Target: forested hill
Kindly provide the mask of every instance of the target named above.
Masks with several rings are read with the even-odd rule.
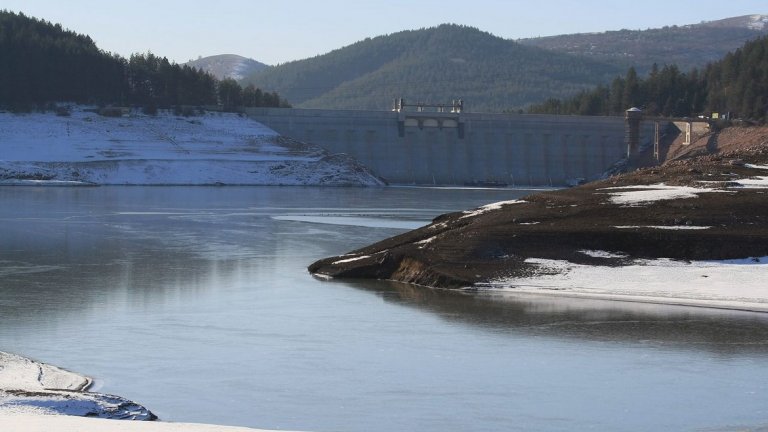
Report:
[[[551,99],[541,104],[531,106],[528,112],[556,114],[607,115],[622,115],[627,107],[635,106],[642,107],[646,114],[679,117],[689,117],[714,112],[723,113],[730,112],[733,117],[763,122],[768,121],[768,36],[750,42],[701,70],[694,69],[688,72],[683,72],[675,66],[654,67],[646,78],[639,77],[634,68],[630,68],[625,76],[615,78],[610,86],[601,86],[564,100]]]
[[[0,10],[0,104],[7,105],[33,104],[55,100],[80,102],[93,101],[119,100],[125,91],[122,78],[124,64],[119,59],[101,51],[89,37],[65,30],[61,26]]]
[[[179,65],[152,54],[135,54],[127,59],[100,50],[90,37],[64,29],[59,25],[0,9],[0,106],[16,110],[26,110],[53,102],[68,102],[98,104],[137,105],[152,109],[184,105],[205,105],[227,103],[257,106],[285,106],[285,102],[276,93],[265,93],[252,87],[242,88],[233,80],[218,81],[211,75],[193,67]]]
[[[253,74],[244,81],[282,94],[296,106],[308,108],[360,109],[390,110],[393,98],[402,97],[407,101],[446,102],[461,98],[465,100],[469,111],[501,111],[520,107],[552,97],[563,97],[611,79],[623,69],[586,58],[551,52],[540,48],[525,46],[470,27],[454,25],[442,25],[435,28],[401,32],[364,40],[320,56],[279,65]]]
[[[683,71],[703,67],[708,63],[721,59],[725,54],[738,48],[746,42],[768,34],[768,15],[748,15],[690,25],[670,26],[656,29],[638,30],[623,30],[594,33],[571,34],[518,40],[523,44],[547,49],[556,52],[587,56],[596,60],[604,61],[621,66],[625,70],[631,66],[635,67],[639,75],[644,76],[650,71],[652,65],[676,64]]]

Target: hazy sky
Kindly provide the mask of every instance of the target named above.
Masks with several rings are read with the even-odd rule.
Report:
[[[748,14],[768,14],[768,3],[764,0],[639,0],[617,1],[589,0],[546,0],[542,1],[494,0],[272,0],[134,0],[120,1],[98,0],[1,0],[0,8],[44,19],[92,37],[102,49],[127,56],[132,53],[150,51],[180,63],[201,56],[229,53],[238,54],[271,64],[300,59],[324,53],[368,37],[448,23],[469,25],[505,38],[513,39],[569,33],[629,29],[642,29],[695,23]]]

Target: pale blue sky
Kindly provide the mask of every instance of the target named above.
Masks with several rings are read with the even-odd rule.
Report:
[[[569,33],[629,29],[642,29],[695,23],[748,14],[768,14],[768,4],[763,0],[645,0],[623,1],[581,0],[522,1],[514,0],[389,0],[385,1],[347,0],[222,0],[214,1],[184,0],[134,0],[122,1],[88,0],[1,0],[0,8],[48,20],[80,33],[89,34],[102,49],[127,56],[132,53],[150,51],[180,63],[201,56],[228,53],[238,54],[271,64],[300,59],[324,53],[368,37],[448,23],[469,25],[505,38],[513,39]]]

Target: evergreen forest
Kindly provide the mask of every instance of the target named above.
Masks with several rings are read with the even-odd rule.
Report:
[[[599,86],[593,89],[582,91],[572,97],[564,99],[551,98],[542,103],[530,105],[529,113],[592,115],[622,115],[628,107],[641,107],[647,116],[688,117],[718,113],[730,113],[730,117],[761,122],[768,120],[768,37],[763,37],[746,43],[740,48],[702,69],[693,69],[688,72],[683,72],[673,65],[667,65],[660,68],[655,64],[646,78],[640,78],[634,68],[630,67],[626,74],[615,78],[609,86]]]
[[[100,50],[91,38],[63,28],[59,25],[3,10],[0,14],[0,106],[14,110],[27,110],[55,102],[68,102],[103,105],[140,106],[151,110],[184,105],[196,106],[221,104],[226,107],[247,106],[285,107],[289,104],[276,93],[263,91],[252,86],[242,87],[233,80],[219,81],[207,73],[189,66],[182,66],[151,53],[131,55],[129,59]]]

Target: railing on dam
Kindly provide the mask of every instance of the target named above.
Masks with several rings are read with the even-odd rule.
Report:
[[[626,156],[625,121],[619,117],[601,117],[433,112],[412,112],[250,108],[245,110],[249,116],[286,136],[320,145],[333,153],[348,153],[392,184],[435,185],[462,185],[470,183],[490,183],[520,186],[563,185],[576,178],[593,179],[598,177],[613,164]],[[653,124],[642,126],[641,135],[643,140],[653,139]]]

